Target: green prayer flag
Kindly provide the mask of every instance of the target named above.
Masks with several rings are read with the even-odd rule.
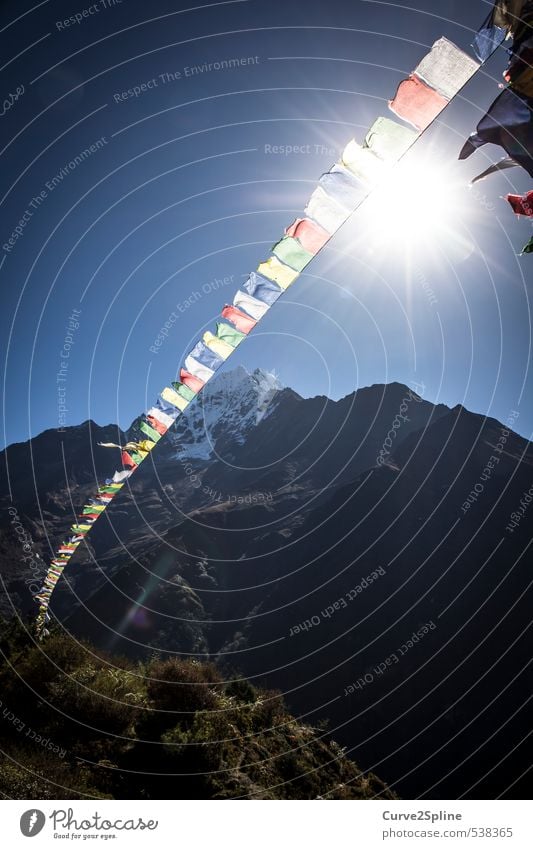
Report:
[[[190,401],[194,399],[197,393],[196,393],[187,386],[179,382],[173,382],[171,385],[174,390],[182,397],[186,400]]]
[[[304,249],[297,240],[291,237],[285,236],[272,248],[273,252],[278,259],[297,271],[302,271],[309,262],[313,259],[313,255]]]
[[[379,117],[374,123],[368,132],[365,139],[365,147],[371,149],[379,158],[389,162],[395,162],[402,156],[418,137],[418,133],[411,129],[401,125],[390,119],[383,117]]]
[[[526,254],[533,253],[533,235],[530,240],[524,247],[522,253]]]
[[[98,513],[102,513],[105,509],[105,505],[88,505],[83,508],[83,515]]]
[[[139,427],[147,437],[154,442],[157,443],[161,437],[161,434],[159,433],[152,427],[147,423],[141,420]]]
[[[246,335],[230,325],[223,322],[221,322],[216,324],[216,333],[217,337],[235,348],[246,338]]]

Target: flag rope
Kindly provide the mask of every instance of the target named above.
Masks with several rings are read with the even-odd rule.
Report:
[[[220,316],[231,323],[217,323],[216,334],[207,331],[185,358],[179,381],[163,389],[155,403],[138,425],[139,436],[123,445],[112,443],[99,443],[120,450],[123,468],[97,488],[95,496],[85,505],[75,524],[71,526],[72,536],[59,546],[51,562],[42,587],[33,597],[40,605],[34,628],[39,640],[48,634],[50,598],[66,566],[80,544],[126,482],[184,410],[199,394],[218,368],[227,360],[275,302],[315,257],[319,255],[333,237],[361,207],[437,119],[448,105],[458,96],[498,48],[499,44],[481,62],[477,62],[445,38],[440,38],[421,62],[407,80],[400,83],[395,100],[388,103],[391,110],[406,122],[415,125],[417,132],[388,118],[378,118],[371,127],[362,146],[353,140],[345,148],[339,162],[322,176],[305,209],[304,218],[295,220],[272,250],[272,255],[253,272],[234,298],[233,305],[225,305]],[[456,73],[457,78],[452,96],[446,99],[428,79],[434,77],[449,88]],[[408,96],[403,105],[399,98],[402,86],[416,93],[414,99]],[[353,206],[353,200],[366,182],[366,191]]]

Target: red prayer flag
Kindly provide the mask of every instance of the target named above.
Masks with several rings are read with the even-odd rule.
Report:
[[[389,107],[394,114],[411,124],[420,131],[424,130],[445,107],[449,101],[419,79],[414,75],[410,75],[410,77],[400,83],[393,101],[389,101]]]
[[[152,416],[148,415],[146,417],[148,422],[159,434],[164,435],[168,429],[167,426]]]
[[[285,229],[285,234],[290,237],[297,239],[304,249],[312,254],[316,254],[330,238],[330,234],[315,222],[310,219],[305,219],[297,218],[290,226]]]
[[[533,216],[533,190],[522,196],[520,195],[508,194],[506,198],[516,214],[531,217]]]
[[[236,328],[241,332],[247,334],[254,328],[257,323],[257,321],[253,319],[241,310],[233,306],[226,305],[222,311],[221,315],[233,323]]]
[[[121,458],[122,463],[124,466],[133,468],[133,469],[137,467],[137,465],[127,451],[122,451]]]
[[[193,392],[198,393],[202,388],[205,384],[205,382],[189,372],[181,368],[180,373],[180,382],[192,390]]]

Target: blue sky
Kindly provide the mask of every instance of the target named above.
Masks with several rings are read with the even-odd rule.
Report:
[[[86,419],[127,426],[175,375],[184,357],[204,329],[213,327],[222,307],[303,208],[319,176],[331,166],[350,137],[362,139],[375,118],[384,114],[397,86],[443,33],[465,50],[491,4],[445,0],[437,5],[420,0],[411,7],[377,2],[284,3],[244,0],[176,14],[175,4],[162,0],[150,6],[130,0],[91,12],[66,25],[74,4],[49,1],[31,10],[30,2],[3,4],[2,56],[13,58],[2,71],[4,93],[17,94],[3,116],[2,246],[26,216],[20,235],[0,254],[3,301],[1,314],[5,391],[3,443],[22,441],[58,424],[74,425]],[[361,386],[391,381],[424,384],[424,397],[506,420],[512,409],[521,412],[514,427],[528,438],[533,429],[530,359],[532,257],[516,257],[531,231],[529,222],[516,220],[501,195],[531,189],[529,175],[517,168],[468,190],[469,179],[503,154],[489,145],[465,162],[456,162],[461,145],[497,93],[506,55],[499,52],[409,154],[410,174],[436,175],[415,187],[417,202],[405,212],[390,188],[359,209],[227,364],[274,369],[282,381],[304,395],[327,394],[336,399]],[[188,69],[226,59],[240,59],[240,67],[192,74]],[[157,354],[149,350],[173,311],[179,314]],[[62,355],[71,315],[78,317],[66,359]],[[73,168],[69,163],[100,139],[94,150]],[[438,216],[445,186],[446,215]],[[405,238],[406,214],[413,238]]]

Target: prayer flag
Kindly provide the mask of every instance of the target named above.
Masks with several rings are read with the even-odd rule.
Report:
[[[353,211],[365,197],[365,191],[360,182],[349,169],[340,164],[335,164],[327,173],[323,174],[319,181],[319,185],[324,189],[324,191],[349,213]]]
[[[147,421],[152,428],[162,437],[168,430],[168,426],[164,424],[158,419],[151,415],[146,414]]]
[[[449,101],[412,74],[410,77],[400,83],[394,99],[389,102],[389,107],[394,114],[416,127],[420,131],[425,130],[447,105]]]
[[[122,451],[121,458],[122,464],[125,466],[135,468],[137,464],[134,461],[130,455],[127,451]]]
[[[179,410],[184,411],[190,403],[173,389],[169,387],[165,387],[165,389],[161,393],[161,397],[166,401],[171,404]]]
[[[140,450],[138,451],[131,451],[131,456],[133,460],[137,466],[148,456],[148,452]]]
[[[383,159],[377,156],[375,152],[368,147],[363,147],[354,140],[351,140],[345,148],[342,154],[341,160],[343,165],[347,168],[357,177],[370,187],[379,184],[383,179],[388,170]]]
[[[222,365],[223,361],[216,353],[209,349],[203,341],[199,340],[190,352],[190,356],[199,363],[214,372]]]
[[[305,209],[305,214],[317,223],[330,234],[333,234],[344,222],[348,216],[346,210],[327,194],[320,185],[313,192]]]
[[[297,240],[289,236],[284,236],[281,240],[274,245],[272,249],[277,258],[296,271],[301,272],[305,267],[313,258],[313,254],[305,250]]]
[[[508,194],[506,198],[517,215],[522,215],[530,217],[533,216],[533,190],[524,195]]]
[[[197,393],[184,384],[180,382],[172,382],[172,388],[174,388],[178,394],[182,396],[185,400],[189,402],[195,398]]]
[[[416,77],[424,82],[446,99],[451,100],[479,69],[479,64],[444,36],[435,42],[430,51],[416,67],[414,73]]]
[[[234,351],[234,349],[231,345],[216,337],[212,332],[208,331],[203,334],[203,340],[207,346],[225,361]]]
[[[191,389],[194,393],[198,393],[203,387],[205,382],[191,373],[184,369],[180,369],[180,381],[186,386]]]
[[[227,319],[232,322],[237,329],[239,331],[246,335],[254,328],[257,322],[245,313],[231,305],[225,305],[221,313],[222,317]]]
[[[249,295],[271,306],[281,295],[283,290],[276,282],[255,272],[251,272],[248,279],[243,285],[243,290]]]
[[[298,276],[299,272],[279,261],[276,256],[272,256],[258,266],[258,273],[267,278],[277,283],[283,289],[288,288]]]
[[[153,441],[153,443],[157,443],[161,437],[162,434],[148,423],[143,421],[141,421],[139,425],[141,431]]]
[[[472,45],[476,56],[483,64],[504,41],[506,37],[506,32],[503,28],[496,26],[492,23],[493,13],[491,13],[481,29],[475,35]]]
[[[365,147],[369,148],[376,156],[388,163],[396,163],[418,138],[417,132],[388,118],[380,117],[374,123],[365,137]]]
[[[236,347],[245,339],[246,335],[233,327],[223,322],[218,322],[216,326],[216,334],[218,338],[226,342],[234,348]]]
[[[312,220],[297,218],[290,226],[285,229],[285,234],[298,240],[305,250],[314,255],[326,244],[330,237],[329,233]]]
[[[208,381],[214,375],[214,371],[196,360],[190,353],[186,358],[184,364],[187,371],[191,374],[195,376],[204,383]]]
[[[249,315],[258,320],[262,318],[269,308],[267,304],[249,295],[244,291],[238,290],[234,297],[234,304],[236,307],[246,311]]]
[[[146,454],[153,450],[156,444],[153,440],[142,440],[137,443],[137,450]]]

